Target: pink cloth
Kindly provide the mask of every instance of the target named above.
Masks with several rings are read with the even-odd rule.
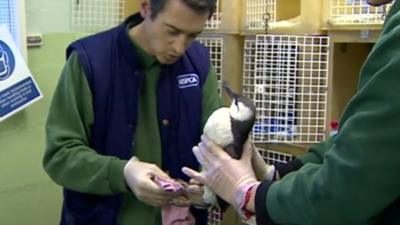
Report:
[[[179,207],[169,204],[168,204],[162,207],[162,224],[165,225],[195,225],[195,220],[193,216],[190,212],[189,207]],[[155,183],[156,183],[166,191],[171,192],[177,192],[182,191],[184,187],[179,183],[172,180],[166,179],[156,176],[154,179]]]
[[[193,216],[190,212],[188,207],[179,207],[168,204],[162,207],[162,221],[163,225],[195,225],[195,220]]]

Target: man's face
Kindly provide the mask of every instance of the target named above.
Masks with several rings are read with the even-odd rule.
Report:
[[[155,18],[151,18],[151,12],[150,7],[148,8],[149,12],[145,18],[144,23],[143,21],[145,36],[147,38],[150,51],[151,54],[156,56],[158,61],[163,64],[171,64],[177,61],[185,52],[188,47],[202,31],[209,14],[208,12],[200,13],[194,11],[187,6],[180,0],[168,0],[163,10],[158,13]]]
[[[394,0],[367,0],[368,4],[369,4],[373,6],[378,6],[392,2]]]

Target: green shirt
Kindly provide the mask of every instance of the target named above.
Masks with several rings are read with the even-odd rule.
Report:
[[[336,137],[312,148],[310,153],[300,158],[304,164],[301,169],[286,176],[280,181],[273,183],[270,187],[266,196],[266,206],[271,217],[277,224],[320,225],[363,225],[376,224],[379,218],[379,224],[400,224],[400,210],[399,205],[391,211],[382,211],[400,196],[400,149],[398,141],[400,137],[400,21],[400,1],[396,1],[387,19],[380,37],[366,61],[361,70],[357,92],[348,104],[340,121],[340,130]]]
[[[161,224],[160,208],[153,207],[138,201],[132,193],[126,187],[122,169],[127,162],[116,157],[99,155],[89,147],[90,133],[90,128],[94,121],[93,102],[92,95],[82,67],[79,63],[77,54],[73,52],[70,56],[63,70],[51,104],[46,127],[46,140],[47,144],[43,162],[45,170],[56,183],[66,188],[80,192],[102,195],[109,195],[119,193],[124,193],[123,205],[118,218],[118,225],[157,225]],[[156,86],[159,76],[160,64],[155,57],[148,54],[134,43],[140,57],[142,71],[145,75],[139,99],[138,122],[134,139],[135,155],[142,161],[153,163],[161,167],[161,143],[158,124],[156,101]],[[221,106],[221,101],[217,92],[217,79],[211,65],[208,76],[203,86],[202,113],[202,127],[211,113],[217,108]]]

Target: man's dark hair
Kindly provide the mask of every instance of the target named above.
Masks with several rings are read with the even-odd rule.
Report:
[[[213,13],[214,13],[216,6],[216,1],[218,0],[179,0],[193,10],[199,13],[209,12],[209,17],[210,19]],[[150,4],[151,10],[152,11],[151,18],[154,19],[157,15],[160,12],[164,9],[165,5],[169,0],[150,0]]]

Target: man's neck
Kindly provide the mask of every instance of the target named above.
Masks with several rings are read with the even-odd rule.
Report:
[[[151,55],[153,55],[148,43],[148,41],[145,37],[144,33],[144,29],[143,22],[139,24],[131,28],[130,28],[128,33],[131,40],[132,40],[138,45],[147,53]]]

